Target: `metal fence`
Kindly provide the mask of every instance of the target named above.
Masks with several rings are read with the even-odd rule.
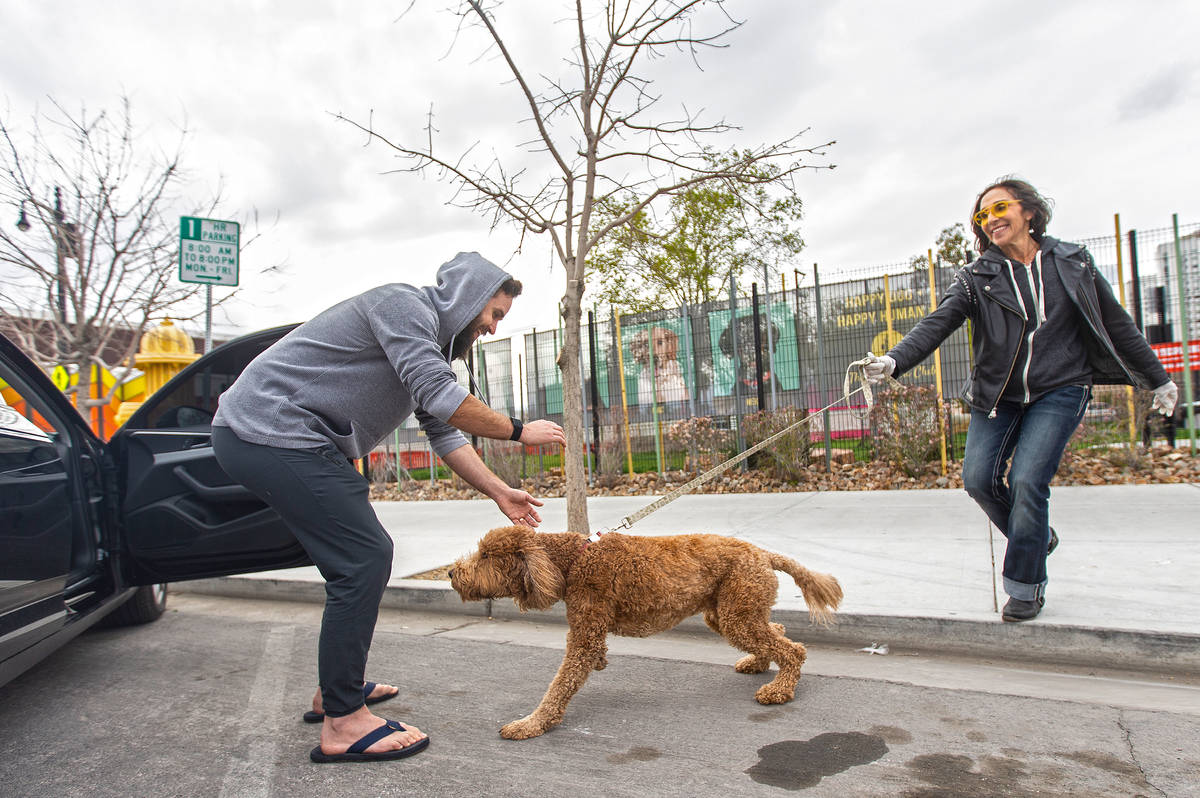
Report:
[[[958,263],[891,264],[852,271],[817,268],[780,275],[778,287],[752,285],[749,293],[730,290],[725,298],[696,307],[680,307],[617,317],[611,310],[593,309],[582,332],[581,371],[589,473],[673,468],[681,464],[683,456],[669,434],[673,422],[707,416],[739,446],[743,415],[763,410],[796,408],[813,413],[839,400],[846,366],[869,351],[883,354],[928,313],[948,287]],[[1189,341],[1200,338],[1200,223],[1179,228],[1163,228],[1123,233],[1076,239],[1092,252],[1098,267],[1152,344],[1180,341],[1185,320]],[[516,417],[563,419],[563,386],[556,362],[562,342],[561,330],[549,329],[476,345],[467,364],[454,364],[463,384],[469,384],[494,409]],[[944,341],[937,354],[905,374],[900,381],[912,385],[938,385],[948,401],[958,396],[969,375],[971,355],[965,325]],[[814,419],[811,436],[851,447],[870,434],[859,403],[851,402]],[[411,418],[386,449],[401,454],[386,459],[414,469],[429,465],[431,453]],[[960,458],[967,417],[962,411],[948,413],[948,457]],[[561,464],[547,452],[528,450],[520,454],[522,476]],[[512,450],[490,445],[483,452],[491,465],[502,452]]]

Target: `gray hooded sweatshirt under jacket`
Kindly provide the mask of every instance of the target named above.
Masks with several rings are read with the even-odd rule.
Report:
[[[476,253],[460,253],[438,269],[436,286],[418,287],[397,283],[377,287],[332,307],[290,332],[252,361],[220,399],[213,425],[228,427],[245,442],[283,448],[315,448],[332,443],[349,458],[362,458],[414,411],[435,452],[441,456],[467,443],[463,435],[446,422],[467,396],[447,359],[453,342],[480,313],[510,275]]]

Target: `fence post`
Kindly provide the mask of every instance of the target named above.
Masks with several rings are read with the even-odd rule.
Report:
[[[729,284],[730,327],[732,351],[734,411],[736,420],[736,432],[737,452],[745,450],[745,445],[742,424],[742,402],[740,386],[741,361],[740,354],[740,343],[737,328],[736,284],[735,278],[731,273]],[[740,466],[741,471],[746,471],[746,464],[744,460]]]
[[[587,469],[588,485],[594,485],[594,481],[590,450],[587,439],[587,408],[588,396],[585,383],[583,356],[583,349],[581,345],[578,352],[579,373],[581,402],[583,406],[581,410],[581,426],[584,436],[584,456]],[[564,461],[563,466],[565,475],[565,458],[571,455],[569,447],[564,447]],[[564,397],[564,418],[565,416],[565,395]]]
[[[650,400],[652,433],[654,440],[657,470],[661,478],[663,476],[664,464],[661,436],[660,408],[657,398],[657,376],[656,359],[654,349],[654,325],[652,321],[648,329],[647,347],[649,359],[649,367],[651,382]],[[642,387],[639,382],[639,394],[642,394]]]
[[[624,433],[626,448],[627,472],[631,481],[634,474],[632,460],[632,453],[629,423],[626,385],[623,361],[623,346],[620,331],[620,316],[613,311],[614,329],[618,359],[618,368]]]
[[[758,412],[766,410],[765,393],[765,387],[763,383],[763,375],[761,329],[761,319],[759,309],[759,296],[756,282],[752,282],[752,296],[754,331],[755,359]]]
[[[1133,297],[1133,318],[1139,331],[1144,330],[1143,321],[1142,302],[1136,243],[1136,229],[1131,229],[1127,234],[1130,257],[1131,280]]]
[[[941,473],[944,477],[947,473],[947,459],[946,418],[944,414],[944,398],[942,382],[942,373],[940,353],[940,346],[934,351],[935,379],[937,402],[937,417],[940,434]],[[927,249],[928,265],[928,287],[931,313],[937,309],[937,289],[935,279],[935,268],[932,249]],[[889,350],[892,345],[889,340]]]
[[[598,404],[599,400],[596,358],[597,354],[595,322],[593,311],[589,310],[588,317],[591,388],[593,443],[594,455],[596,459],[595,470],[599,472],[600,429]]]
[[[800,304],[800,292],[801,274],[798,268],[794,268],[794,306],[793,325],[796,344],[796,362],[798,381],[803,394],[805,416],[810,409],[809,402],[809,387],[804,377],[805,373],[802,360],[802,336]],[[784,300],[786,303],[786,281],[784,280],[783,288],[785,296]]]
[[[769,277],[769,270],[765,260],[763,264],[764,284],[765,315],[767,319],[766,329],[768,346],[767,350],[768,356],[768,370],[772,376],[771,383],[771,397],[770,410],[778,410],[778,399],[776,393],[776,370],[774,362],[775,345],[772,333],[771,303]],[[760,406],[760,410],[768,409]]]
[[[1119,213],[1114,213],[1115,244],[1117,264],[1117,274],[1119,286],[1119,297],[1122,307],[1128,309],[1124,276],[1124,266],[1122,254],[1122,240]],[[1126,401],[1129,420],[1129,440],[1132,448],[1137,438],[1137,422],[1133,399],[1134,395],[1132,386],[1126,386]]]
[[[688,364],[689,379],[685,380],[685,386],[690,386],[687,391],[688,397],[690,416],[695,417],[697,413],[696,408],[696,394],[699,387],[698,372],[695,361],[695,348],[693,342],[691,316],[689,306],[685,303],[680,306],[680,317],[683,323],[685,354],[681,360]]]
[[[477,353],[476,360],[479,372],[478,387],[481,400],[490,407],[490,389],[487,374],[486,356],[484,352],[482,343],[477,342],[473,348]],[[483,443],[484,461],[489,468],[494,468],[494,454],[495,444],[492,440],[485,438]]]
[[[1195,409],[1193,405],[1193,386],[1190,356],[1190,328],[1187,310],[1185,273],[1178,221],[1178,214],[1172,214],[1172,220],[1175,256],[1175,264],[1180,322],[1180,335],[1182,346],[1184,392],[1191,453],[1196,456],[1196,430]]]
[[[815,292],[817,333],[818,384],[822,406],[828,404],[826,390],[823,323],[822,319],[823,313],[821,297],[818,264],[814,263],[813,269]],[[825,458],[827,472],[831,473],[832,454],[830,420],[829,408],[825,408],[822,413],[823,418]]]
[[[538,392],[540,389],[540,366],[538,352],[538,342],[536,326],[532,332],[533,347],[534,379],[534,393],[531,399],[531,410],[535,404],[539,409],[532,414],[539,417],[547,416],[546,408],[542,408],[539,400],[538,402]],[[538,452],[538,459],[539,477],[545,472],[543,454],[543,447],[539,445],[537,448]]]
[[[526,388],[523,361],[523,356],[518,353],[518,369],[517,373],[518,381],[520,409],[520,418],[526,418],[525,405],[525,392]],[[521,454],[521,472],[522,480],[526,479],[526,459],[525,444],[518,442]]]

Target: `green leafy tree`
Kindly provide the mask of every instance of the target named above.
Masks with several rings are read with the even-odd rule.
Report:
[[[967,231],[962,223],[955,223],[954,225],[944,228],[937,237],[933,251],[934,260],[936,265],[958,268],[965,265],[974,259],[971,245],[967,238]],[[910,258],[910,266],[916,271],[921,271],[927,269],[928,261],[928,253],[915,255]]]
[[[795,194],[769,182],[779,169],[769,164],[755,168],[764,182],[750,186],[714,180],[671,196],[661,219],[645,209],[635,213],[628,224],[618,227],[596,245],[589,257],[590,272],[597,281],[597,300],[627,313],[667,307],[694,306],[724,296],[729,277],[759,279],[765,270],[774,272],[779,263],[789,261],[805,246],[797,226],[802,216],[802,202]],[[600,222],[623,215],[637,199],[631,197],[622,202],[614,199],[600,208]],[[712,168],[722,168],[722,159],[711,155]]]

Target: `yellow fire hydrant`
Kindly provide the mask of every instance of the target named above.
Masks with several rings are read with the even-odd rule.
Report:
[[[198,359],[191,337],[175,325],[168,317],[158,326],[148,331],[142,336],[139,350],[135,357],[135,365],[143,371],[145,388],[142,400],[122,402],[115,420],[121,426],[143,404],[144,400],[164,385],[187,365]]]

